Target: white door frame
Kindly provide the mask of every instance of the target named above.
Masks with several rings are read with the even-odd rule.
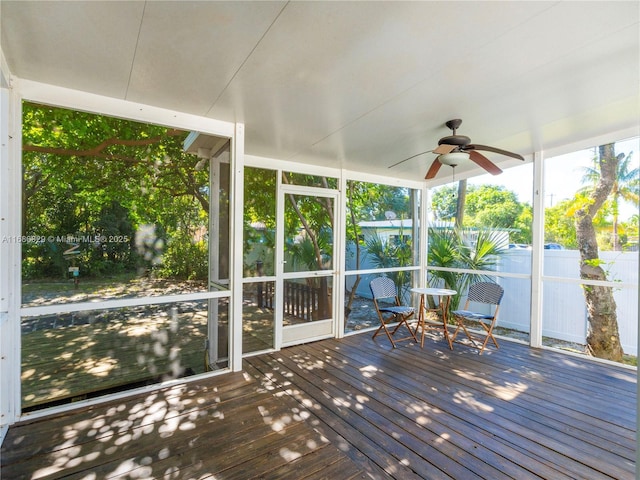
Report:
[[[279,174],[278,179],[276,215],[276,273],[275,296],[277,308],[275,310],[275,349],[336,336],[337,312],[337,295],[332,295],[331,308],[331,318],[293,326],[284,327],[283,322],[284,280],[291,279],[326,277],[331,278],[333,291],[339,286],[338,269],[336,263],[340,259],[335,253],[340,246],[338,242],[340,238],[340,224],[336,215],[338,208],[340,194],[339,190],[322,188],[283,184],[281,180],[282,176]],[[299,195],[306,195],[333,199],[333,240],[332,269],[326,271],[296,272],[284,273],[284,215],[286,198],[288,194]]]

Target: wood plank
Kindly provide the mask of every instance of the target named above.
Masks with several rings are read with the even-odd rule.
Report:
[[[434,472],[437,468],[453,478],[482,478],[480,473],[470,470],[455,458],[459,452],[449,448],[445,454],[431,444],[439,442],[446,446],[450,443],[437,435],[432,435],[425,439],[427,433],[419,424],[415,428],[407,421],[399,417],[382,402],[373,403],[368,392],[357,390],[350,391],[348,383],[337,381],[334,371],[327,376],[324,368],[311,368],[295,380],[296,385],[314,389],[316,384],[321,386],[322,397],[329,399],[328,404],[340,403],[344,408],[346,421],[354,426],[364,424],[371,433],[376,436],[376,442],[383,446],[387,452],[397,456],[398,461],[405,461],[414,471],[427,472],[431,475],[442,474]],[[298,347],[291,348],[291,355],[281,356],[275,355],[278,362],[293,374],[300,368],[300,363],[295,360],[298,356]],[[501,478],[499,473],[492,469],[491,478]],[[382,438],[376,434],[376,428],[382,431]],[[387,435],[389,431],[394,432],[393,438]],[[312,360],[311,364],[317,367],[318,363]],[[320,397],[316,392],[313,397]],[[426,463],[425,458],[429,459]]]
[[[145,408],[129,410],[129,415],[137,418],[111,422],[111,427],[102,429],[93,427],[95,425],[108,425],[102,422],[91,422],[82,429],[66,431],[75,435],[67,436],[66,441],[57,445],[46,454],[42,454],[30,461],[30,468],[37,471],[51,468],[51,463],[56,464],[70,456],[79,457],[81,452],[91,451],[85,460],[65,468],[65,476],[89,470],[105,474],[113,470],[123,473],[123,468],[114,468],[114,465],[126,464],[135,470],[137,457],[153,458],[157,461],[156,455],[161,457],[163,449],[170,449],[173,455],[180,455],[191,444],[179,435],[174,435],[173,430],[182,429],[186,432],[198,426],[208,432],[215,432],[214,437],[221,435],[226,424],[224,419],[230,416],[244,416],[264,426],[264,420],[261,416],[252,419],[251,415],[266,400],[255,394],[255,388],[253,394],[229,399],[222,403],[212,402],[203,406],[199,404],[177,413],[163,399]],[[118,451],[117,459],[110,460],[111,451]],[[249,428],[254,424],[247,420],[241,428]],[[158,437],[149,433],[156,433],[164,439],[158,443]],[[96,437],[92,441],[87,438]],[[166,404],[161,407],[158,403]],[[239,432],[244,431],[238,427]]]
[[[507,410],[500,407],[500,402],[492,401],[492,391],[495,387],[492,381],[487,387],[486,372],[479,368],[480,364],[456,360],[455,375],[449,375],[449,369],[423,367],[424,355],[417,355],[411,357],[411,364],[416,367],[413,375],[422,373],[426,379],[421,383],[427,386],[434,384],[440,385],[440,390],[450,394],[461,390],[478,406],[483,406],[487,415],[491,412],[493,422],[486,422],[485,428],[492,434],[512,444],[513,448],[521,449],[523,445],[528,445],[525,451],[534,458],[547,459],[550,465],[558,464],[558,454],[568,456],[570,460],[563,460],[563,470],[570,476],[574,475],[580,478],[611,478],[622,478],[633,473],[634,466],[632,459],[617,456],[601,448],[601,444],[591,445],[584,443],[580,437],[568,437],[553,424],[546,428],[540,427],[537,423],[512,412],[510,399]],[[397,349],[385,352],[385,367],[392,365],[395,358],[402,357]],[[468,372],[479,373],[479,377],[466,381],[460,380],[468,367]],[[376,361],[370,350],[363,348],[359,352],[370,355],[366,361]],[[563,398],[562,390],[552,390],[560,396],[559,403],[571,400]],[[395,364],[395,372],[400,373],[403,369],[403,365]],[[525,394],[513,388],[514,397]],[[530,400],[534,403],[546,400],[537,397]],[[466,414],[465,418],[475,414],[471,408]],[[511,377],[512,383],[515,387],[517,378]],[[483,396],[479,396],[473,389],[479,389]],[[440,404],[440,408],[447,410],[447,404]],[[456,387],[461,382],[465,388]],[[607,404],[606,411],[611,410]],[[615,424],[609,427],[615,429]],[[466,352],[459,355],[466,356]],[[474,422],[481,423],[479,419]]]
[[[515,388],[513,372],[504,375],[500,369],[495,369],[490,372],[492,379],[498,380],[505,385],[512,385],[512,393],[507,392],[501,387],[497,392],[485,382],[480,383],[468,373],[461,373],[462,363],[455,380],[480,395],[503,396],[506,392],[509,396],[510,406],[517,405],[513,410],[518,411],[518,415],[526,414],[525,410],[518,410],[520,405],[534,411],[530,417],[536,423],[542,423],[546,420],[553,426],[560,422],[564,423],[564,429],[575,430],[576,437],[582,440],[595,432],[591,441],[598,446],[603,439],[613,442],[629,440],[634,440],[633,430],[624,427],[618,428],[600,418],[589,416],[585,416],[583,412],[576,410],[576,406],[578,399],[586,397],[565,396],[566,392],[561,388],[553,389],[545,382],[530,381],[527,386],[526,393],[535,395],[541,402],[522,401]],[[413,365],[423,371],[429,371],[431,376],[436,383],[447,384],[452,380],[447,371],[441,372],[436,363],[429,362],[427,357],[419,356],[414,361]],[[479,364],[475,362],[468,368],[476,370],[469,370],[473,375],[477,372],[483,375],[489,373],[488,367],[481,368]],[[618,417],[624,410],[632,415],[635,410],[629,402],[626,407],[613,414]],[[636,421],[635,417],[626,419],[625,425],[632,425]],[[394,370],[400,374],[404,370],[404,366],[400,363]],[[630,458],[634,453],[627,450],[620,453]],[[361,354],[369,354],[370,350],[362,349]],[[593,430],[594,423],[602,428]],[[549,392],[556,392],[554,397],[549,397]],[[599,406],[610,410],[608,404]],[[388,356],[393,357],[395,352],[391,351]],[[587,404],[591,393],[586,398]],[[554,400],[558,395],[562,396]],[[615,404],[622,406],[620,402]]]
[[[397,350],[364,334],[303,345],[244,359],[245,371],[210,377],[193,377],[187,383],[57,415],[28,420],[11,426],[0,451],[0,467],[3,478],[190,478],[209,479],[253,478],[348,479],[352,478],[427,479],[533,479],[537,478],[630,480],[635,478],[636,370],[501,341],[501,348],[478,355],[476,350],[456,344],[452,352],[441,338],[428,337],[424,350],[413,342],[404,342]]]
[[[291,398],[275,395],[246,374],[231,374],[245,380],[233,382],[239,388],[229,389],[227,396],[216,386],[208,389],[207,397],[179,396],[169,402],[180,409],[180,415],[172,415],[168,409],[155,418],[153,414],[159,401],[155,399],[144,408],[138,403],[125,408],[105,408],[114,414],[114,425],[100,434],[93,428],[96,422],[103,424],[104,412],[89,421],[85,419],[75,423],[75,428],[85,427],[81,434],[66,439],[67,443],[40,453],[35,457],[2,455],[2,473],[9,478],[36,478],[42,475],[61,476],[63,471],[65,478],[85,478],[88,473],[101,478],[120,478],[124,476],[157,478],[164,475],[216,474],[216,478],[229,478],[246,473],[248,468],[272,470],[297,458],[297,452],[306,449],[306,453],[320,450],[331,462],[347,458],[305,422],[304,416],[295,416],[299,405]],[[50,422],[42,421],[21,424],[22,428],[50,426]],[[269,460],[263,466],[252,464],[257,458]],[[246,377],[251,379],[252,392],[246,391]],[[17,435],[7,445],[23,437],[16,428]],[[220,383],[225,386],[227,376],[221,376]],[[182,401],[187,401],[188,408],[182,408]],[[291,452],[291,456],[283,456],[281,452]],[[234,393],[243,390],[243,394],[237,397]],[[211,455],[213,445],[217,455]],[[139,422],[131,421],[132,414]],[[46,438],[46,431],[38,439]],[[67,462],[73,457],[75,462]],[[128,425],[120,424],[124,420]]]
[[[322,435],[330,440],[332,444],[339,446],[356,465],[363,471],[369,472],[375,478],[383,478],[387,476],[383,468],[378,465],[377,455],[381,453],[374,445],[368,445],[365,440],[361,445],[363,450],[359,449],[357,442],[352,443],[354,436],[357,437],[357,432],[351,429],[332,413],[314,408],[310,408],[310,404],[306,398],[287,389],[286,382],[282,386],[277,378],[275,378],[268,365],[261,367],[263,363],[260,357],[250,357],[244,360],[244,370],[263,382],[263,386],[268,389],[292,396],[302,408],[307,409],[309,416],[309,420]],[[339,433],[342,429],[349,434],[349,440]],[[389,462],[389,468],[394,466]]]
[[[383,393],[388,388],[383,385],[381,390],[376,390],[376,385],[369,385],[359,381],[355,377],[348,378],[339,371],[328,372],[324,369],[313,368],[308,373],[317,376],[317,383],[323,385],[325,393],[334,398],[343,398],[346,405],[356,404],[358,408],[353,411],[374,426],[379,426],[383,431],[394,432],[394,440],[407,450],[419,452],[424,457],[436,460],[440,455],[442,464],[447,465],[446,472],[456,478],[488,477],[496,479],[508,477],[491,465],[477,465],[473,472],[465,466],[467,454],[464,447],[471,448],[471,445],[456,446],[451,440],[449,431],[431,431],[432,424],[426,425],[415,421],[415,413],[405,413],[409,410],[418,410],[422,407],[420,398],[414,397],[401,408],[398,408],[398,399]],[[309,358],[311,365],[318,365],[319,359]],[[299,367],[300,363],[287,365],[291,368]],[[411,463],[413,467],[419,468],[420,464]],[[305,352],[309,352],[309,347],[305,347]]]
[[[317,353],[324,356],[326,362],[342,362],[341,370],[351,377],[351,382],[361,384],[364,388],[369,387],[367,395],[377,398],[381,403],[397,405],[395,416],[403,415],[409,418],[418,416],[416,421],[426,430],[433,432],[431,436],[422,434],[421,439],[426,442],[442,443],[442,438],[447,438],[447,441],[458,445],[462,453],[459,461],[469,464],[472,458],[476,472],[486,464],[499,467],[499,474],[488,469],[482,474],[492,478],[499,478],[506,473],[511,478],[525,479],[538,477],[516,463],[521,459],[521,454],[508,445],[491,445],[491,449],[485,446],[496,440],[494,436],[466,420],[450,415],[459,409],[452,408],[447,412],[440,409],[437,405],[415,388],[409,392],[405,391],[399,392],[399,386],[392,387],[382,379],[368,377],[366,382],[358,380],[358,369],[352,365],[352,357],[341,357],[342,352],[332,351],[331,358],[327,358],[326,349],[318,349]],[[546,475],[558,479],[563,477],[560,472],[540,466]],[[340,373],[332,372],[334,376],[341,377]],[[445,408],[450,406],[445,404]]]
[[[268,476],[280,480],[301,480],[307,478],[324,478],[328,480],[351,478],[361,475],[359,468],[334,450],[327,453],[324,448],[312,452],[300,458],[298,458],[289,464],[285,464],[268,472]],[[259,478],[252,472],[247,472],[250,474],[243,478],[252,479],[265,478],[261,475]]]
[[[358,422],[350,423],[344,410],[326,405],[332,403],[332,399],[305,381],[305,386],[318,396],[309,397],[305,391],[301,391],[296,388],[287,388],[287,393],[295,397],[299,403],[313,412],[328,428],[321,432],[330,439],[337,438],[349,439],[345,445],[347,455],[356,462],[365,457],[368,461],[359,463],[363,468],[367,468],[367,463],[372,462],[374,466],[374,471],[380,471],[387,475],[400,472],[400,478],[422,478],[404,465],[390,459],[389,454],[390,447],[384,434],[377,430],[369,431],[365,422]],[[271,364],[273,360],[267,355],[248,359],[254,367],[258,368],[263,374],[282,382],[283,386],[287,384],[287,371]],[[450,479],[451,477],[438,470],[434,469],[432,479]],[[363,432],[367,432],[366,436]]]
[[[157,410],[161,412],[164,405],[171,405],[171,409],[161,416],[167,422],[192,412],[195,407],[201,409],[230,402],[242,402],[243,398],[255,394],[255,383],[239,372],[215,377],[215,386],[211,387],[207,384],[181,385],[162,389],[142,397],[136,396],[120,401],[109,402],[97,408],[85,407],[72,413],[57,415],[46,420],[29,420],[15,424],[14,429],[27,428],[31,435],[24,438],[20,437],[14,440],[10,434],[5,440],[3,447],[9,446],[2,459],[8,463],[15,462],[33,455],[35,448],[40,455],[46,455],[68,447],[70,436],[74,441],[73,445],[81,445],[88,442],[99,441],[112,435],[112,431],[121,432],[133,429],[146,428],[154,422],[154,415],[138,416],[137,412]],[[96,433],[86,426],[92,426],[102,430]],[[110,425],[113,429],[104,429],[104,425]],[[42,443],[42,438],[46,438],[48,442]]]
[[[296,450],[309,444],[310,431],[308,426],[300,423],[282,429],[279,433],[259,428],[254,428],[238,434],[232,430],[225,432],[210,432],[205,436],[198,436],[198,442],[195,446],[187,440],[188,448],[179,451],[172,448],[169,455],[164,458],[153,458],[153,466],[141,465],[125,472],[112,470],[105,478],[121,478],[124,472],[131,478],[158,478],[169,473],[180,478],[205,478],[209,476],[217,479],[240,478],[249,478],[249,473],[258,471],[262,475],[273,468],[274,464],[280,466],[294,456]],[[281,452],[291,452],[292,457],[282,457]],[[335,448],[329,445],[330,450]]]
[[[583,478],[600,478],[597,470],[605,467],[613,478],[624,478],[633,472],[633,460],[628,460],[609,454],[608,449],[602,449],[602,442],[592,447],[584,443],[580,437],[566,437],[553,422],[546,428],[540,428],[538,424],[511,412],[513,399],[509,400],[507,408],[503,409],[488,397],[493,389],[503,386],[502,382],[487,382],[484,371],[479,371],[476,362],[469,363],[459,359],[457,354],[447,354],[456,356],[456,375],[448,375],[449,368],[442,369],[441,363],[423,364],[425,355],[418,355],[411,358],[411,364],[416,367],[414,371],[425,377],[423,386],[440,385],[440,391],[450,392],[458,390],[455,384],[462,383],[464,392],[482,404],[491,411],[495,421],[485,425],[489,432],[511,444],[513,448],[519,449],[528,442],[531,458],[550,458],[549,464],[554,464],[554,458],[561,452],[572,460],[564,460],[563,468],[569,476],[574,475]],[[391,349],[385,352],[385,368],[391,368],[393,358],[400,358],[407,353]],[[461,380],[461,372],[466,372],[467,367],[470,372],[478,372],[478,376],[467,381]],[[363,362],[376,362],[371,350],[361,346],[359,352],[370,356]],[[475,422],[473,408],[460,413],[466,420]],[[394,370],[399,376],[405,366],[396,364]],[[589,404],[589,391],[583,395],[583,404]],[[635,446],[633,440],[628,439],[627,448],[632,450]],[[542,399],[535,397],[527,401],[536,405]],[[627,425],[633,430],[635,423],[635,416]],[[514,389],[514,399],[524,395]],[[588,414],[585,419],[586,424],[595,418]],[[563,391],[556,388],[555,393],[562,398]],[[518,384],[517,378],[510,378],[514,386]],[[484,393],[482,398],[473,389]],[[521,437],[516,443],[510,439]],[[440,404],[441,409],[446,409],[447,405]],[[610,410],[609,405],[603,406],[606,411]],[[609,424],[609,428],[615,429],[616,425]],[[467,356],[465,352],[459,354],[463,357]],[[629,408],[630,412],[635,412],[635,408]],[[571,401],[562,399],[558,402]],[[406,351],[412,351],[407,346]],[[599,428],[591,431],[598,432]],[[503,423],[496,423],[499,419]]]

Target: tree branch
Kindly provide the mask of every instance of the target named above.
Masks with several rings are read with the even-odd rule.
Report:
[[[163,140],[164,138],[177,136],[185,133],[175,129],[168,129],[165,135],[150,138],[134,140],[129,140],[117,138],[110,138],[91,148],[87,149],[75,149],[33,145],[27,144],[23,144],[23,151],[27,151],[70,156],[92,156],[102,158],[109,158],[133,161],[135,160],[123,156],[107,154],[103,153],[103,150],[110,146],[127,146],[131,147],[138,146],[146,146],[156,144]]]

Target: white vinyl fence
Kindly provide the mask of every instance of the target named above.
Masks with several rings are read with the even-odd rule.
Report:
[[[586,340],[587,328],[587,314],[583,291],[580,285],[562,281],[544,280],[543,285],[543,336],[584,344]],[[638,322],[638,252],[600,252],[600,258],[604,262],[602,266],[608,273],[608,280],[626,285],[626,287],[614,288],[614,297],[617,307],[617,319],[622,346],[626,354],[637,355]],[[501,308],[498,325],[529,333],[531,291],[528,279],[499,278],[498,282],[505,288],[505,294]],[[543,277],[556,277],[564,279],[579,279],[579,252],[575,250],[544,250]],[[531,260],[531,250],[512,250],[501,259],[500,271],[515,273],[528,273]]]

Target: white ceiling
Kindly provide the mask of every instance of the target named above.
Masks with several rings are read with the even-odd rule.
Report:
[[[640,115],[640,2],[524,2],[265,2],[147,1],[35,2],[2,0],[0,4],[2,50],[13,75],[18,77],[246,125],[246,154],[344,168],[414,180],[422,178],[435,155],[425,154],[393,168],[387,168],[402,159],[435,147],[439,138],[450,133],[443,124],[454,117],[464,120],[458,133],[470,136],[473,142],[515,151],[529,158],[534,150],[548,150],[596,136],[638,128]],[[505,168],[518,162],[505,157],[486,155]],[[474,166],[458,168],[460,176],[477,171]],[[448,168],[442,168],[437,179],[450,178]]]

